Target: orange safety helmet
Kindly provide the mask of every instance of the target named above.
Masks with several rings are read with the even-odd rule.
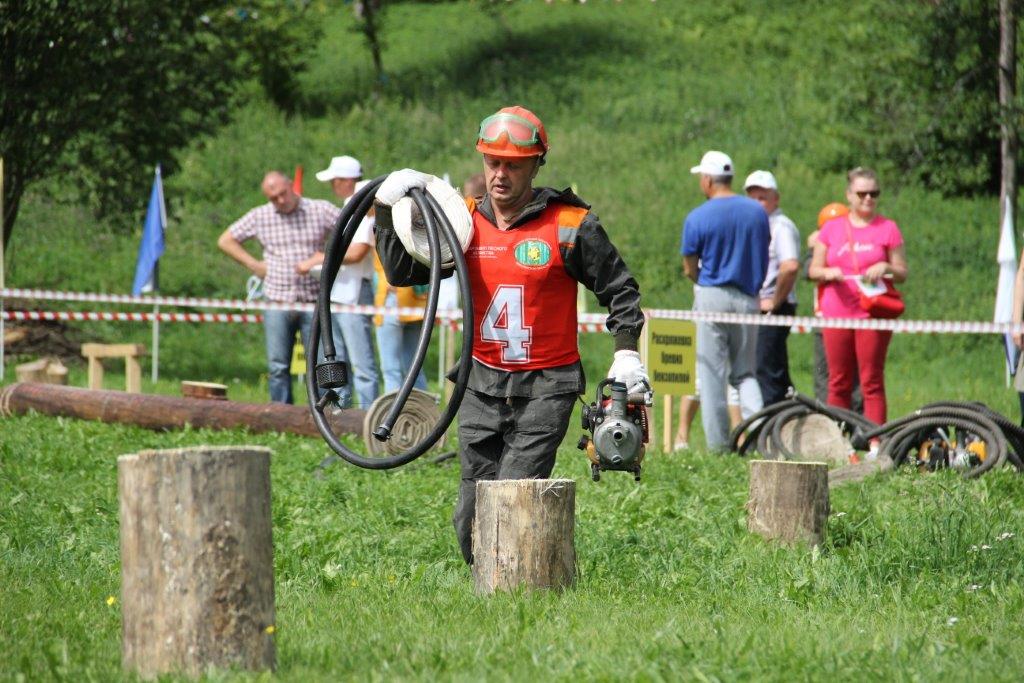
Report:
[[[818,215],[818,224],[819,230],[824,224],[824,223],[834,218],[848,215],[850,209],[845,205],[838,202],[833,202],[822,208]]]
[[[476,147],[479,152],[501,157],[522,158],[540,156],[542,161],[549,149],[547,134],[541,121],[534,113],[519,105],[503,108],[494,114],[485,118],[480,125]]]

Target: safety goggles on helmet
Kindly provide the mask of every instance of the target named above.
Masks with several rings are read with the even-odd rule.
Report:
[[[497,142],[505,134],[509,142],[517,146],[526,147],[541,144],[541,136],[538,127],[528,119],[509,113],[500,112],[484,119],[481,123],[478,136],[480,140],[489,143]]]

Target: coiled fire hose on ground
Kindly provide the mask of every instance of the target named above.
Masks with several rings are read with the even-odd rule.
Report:
[[[1024,429],[982,403],[944,401],[929,404],[903,417],[878,425],[853,411],[825,404],[793,391],[790,398],[767,407],[741,422],[730,434],[730,449],[740,455],[749,455],[755,452],[767,459],[792,459],[797,456],[788,449],[781,430],[788,423],[813,414],[822,414],[834,421],[855,450],[867,450],[872,441],[879,440],[878,458],[898,466],[908,463],[930,470],[951,466],[963,469],[965,478],[976,477],[1008,461],[1020,471],[1024,471]]]
[[[391,469],[409,463],[432,448],[443,436],[454,418],[466,390],[472,358],[472,334],[464,334],[454,389],[446,408],[432,428],[417,442],[401,452],[379,457],[367,457],[348,448],[333,431],[324,411],[337,406],[338,396],[335,390],[348,382],[347,363],[338,359],[332,332],[330,308],[330,290],[341,266],[343,258],[360,223],[372,205],[377,190],[387,176],[380,176],[370,182],[350,199],[339,217],[336,229],[327,246],[321,273],[321,285],[310,331],[310,348],[316,350],[316,362],[308,363],[306,381],[308,398],[314,422],[328,445],[347,462],[366,469]],[[422,327],[412,365],[386,414],[372,433],[378,441],[388,441],[412,391],[414,383],[426,356],[433,330],[442,276],[441,240],[442,236],[451,254],[463,304],[464,329],[473,330],[472,297],[462,245],[442,207],[430,192],[414,189],[408,194],[423,218],[430,256],[430,282]]]

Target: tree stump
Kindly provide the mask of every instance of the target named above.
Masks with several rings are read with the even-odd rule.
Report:
[[[118,482],[121,527],[120,540],[122,571],[122,668],[148,679],[171,671],[197,677],[210,668],[273,669],[275,665],[273,576],[270,508],[269,448],[200,447],[143,452],[118,457]]]
[[[16,366],[15,371],[18,382],[36,382],[66,385],[68,370],[58,358],[45,357]]]
[[[572,585],[575,578],[574,527],[575,481],[566,479],[524,479],[522,480],[478,481],[473,531],[474,577],[476,591],[481,594],[490,594],[498,590],[511,590],[521,586],[532,589],[543,588],[559,589]]]
[[[751,462],[747,523],[749,531],[770,539],[778,540],[789,544],[804,541],[811,545],[819,545],[824,541],[829,507],[828,466],[823,463],[755,460]]]
[[[227,400],[227,392],[228,388],[225,384],[199,381],[182,381],[180,384],[181,396],[188,398],[197,398],[217,400]]]

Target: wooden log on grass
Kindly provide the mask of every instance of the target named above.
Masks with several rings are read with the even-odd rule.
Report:
[[[165,673],[183,673],[196,678],[212,667],[270,671],[275,665],[275,618],[270,509],[270,449],[241,447],[198,447],[144,452],[118,457],[118,479],[122,581],[122,663],[124,670],[149,679]]]
[[[747,504],[747,514],[748,530],[767,538],[787,543],[806,542],[811,545],[819,545],[824,542],[829,506],[828,467],[825,463],[755,460],[750,462],[749,498]]]
[[[575,578],[574,525],[575,481],[566,479],[526,479],[520,480],[478,481],[476,491],[476,504],[473,531],[473,573],[476,591],[481,594],[489,594],[499,590],[511,590],[521,586],[529,589],[546,588],[560,589],[572,585]]]
[[[32,411],[47,415],[137,425],[148,429],[161,430],[182,428],[187,424],[195,428],[219,429],[246,428],[254,432],[284,432],[316,437],[320,436],[308,407],[275,403],[246,403],[227,400],[199,399],[147,394],[129,394],[124,392],[96,390],[36,383],[16,383],[0,389],[0,417],[25,414]],[[357,408],[335,412],[328,410],[328,419],[337,433],[362,435],[365,411]]]

